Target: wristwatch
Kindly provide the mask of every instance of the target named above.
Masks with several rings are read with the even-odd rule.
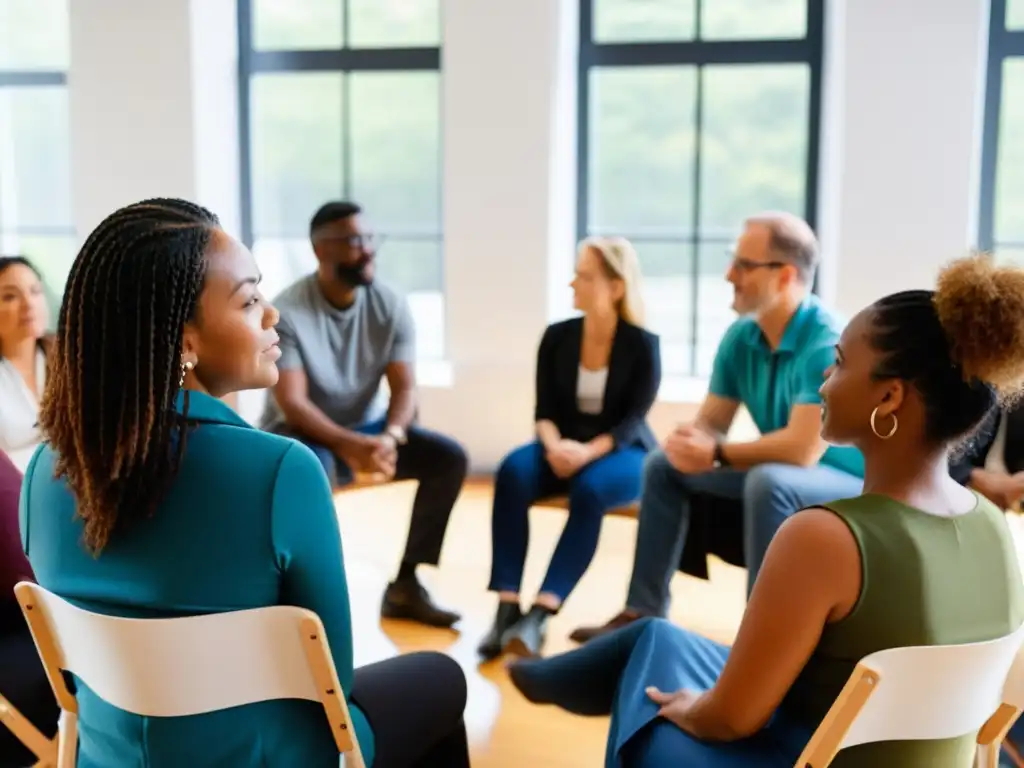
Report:
[[[716,468],[720,468],[729,466],[729,461],[725,456],[723,450],[723,445],[721,441],[716,441],[713,458],[713,466]]]
[[[386,428],[385,433],[394,439],[397,445],[405,445],[407,442],[407,435],[405,429],[398,425],[392,424]]]

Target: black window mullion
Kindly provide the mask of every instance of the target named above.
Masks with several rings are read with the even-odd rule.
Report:
[[[997,245],[995,234],[996,182],[999,169],[998,164],[1001,114],[1003,95],[1003,70],[1005,61],[1014,54],[1013,38],[1018,38],[1024,42],[1024,33],[1011,33],[1006,30],[1006,0],[992,0],[990,15],[989,42],[983,126],[981,173],[977,243],[979,248],[986,251],[993,251]]]
[[[697,355],[699,336],[700,255],[701,209],[701,186],[703,131],[704,82],[705,68],[699,65],[696,70],[696,85],[694,119],[694,157],[692,187],[692,231],[691,240],[691,348],[690,363],[691,373],[697,373]]]
[[[596,42],[593,31],[594,4],[601,0],[580,0],[580,42],[578,100],[577,233],[581,237],[596,230],[590,218],[591,124],[594,115],[591,102],[591,75],[596,68],[617,67],[692,66],[696,69],[694,158],[692,207],[688,214],[693,217],[693,227],[686,233],[663,236],[641,236],[636,239],[675,242],[691,247],[691,351],[689,364],[692,374],[697,372],[700,316],[698,301],[700,293],[702,226],[701,178],[703,162],[703,126],[706,95],[705,78],[707,66],[734,65],[805,64],[810,70],[806,153],[804,216],[812,228],[817,226],[824,34],[825,0],[807,0],[807,24],[805,34],[796,39],[703,40],[705,0],[694,0],[694,39],[682,41]]]
[[[239,34],[239,108],[241,221],[243,239],[250,247],[254,242],[251,127],[252,115],[251,94],[252,78],[258,74],[272,73],[328,72],[342,74],[341,91],[342,112],[341,135],[342,189],[338,191],[348,200],[353,196],[352,74],[356,72],[406,72],[425,71],[441,73],[441,45],[352,48],[351,0],[338,0],[342,5],[342,47],[334,49],[312,50],[255,50],[253,35],[253,0],[238,0],[237,11]],[[437,223],[438,234],[442,229],[441,222]]]

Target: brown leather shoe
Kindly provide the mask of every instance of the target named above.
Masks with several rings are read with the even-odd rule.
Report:
[[[571,634],[570,639],[579,643],[585,643],[595,638],[627,626],[635,621],[645,618],[644,614],[625,609],[602,626],[576,628]]]

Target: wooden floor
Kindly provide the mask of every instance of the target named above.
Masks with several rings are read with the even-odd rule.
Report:
[[[404,652],[429,649],[446,652],[461,663],[468,679],[469,701],[466,713],[474,768],[506,768],[537,765],[549,768],[589,768],[602,765],[607,725],[605,718],[582,718],[525,702],[509,683],[501,660],[481,665],[474,649],[493,618],[496,597],[486,591],[490,564],[490,487],[481,483],[470,484],[461,497],[451,522],[439,570],[423,569],[422,577],[439,601],[465,616],[456,631],[433,630],[403,622],[379,620],[380,598],[397,565],[405,538],[415,484],[404,483],[344,492],[336,496],[352,595],[356,663],[363,664]],[[605,521],[597,557],[577,589],[551,623],[546,655],[575,647],[566,637],[573,628],[585,623],[603,622],[622,607],[631,566],[636,524],[633,520],[610,518]],[[677,575],[673,584],[673,620],[725,643],[734,633],[743,609],[746,572],[713,560],[709,583]],[[531,542],[523,594],[531,597],[538,587],[564,521],[564,512],[535,508],[531,513]]]

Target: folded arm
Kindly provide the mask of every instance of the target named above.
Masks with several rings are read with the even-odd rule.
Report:
[[[554,390],[555,384],[554,341],[550,325],[545,331],[538,348],[535,378],[535,413],[536,435],[545,448],[550,450],[561,438],[561,433],[555,421],[557,415]]]
[[[783,463],[801,466],[812,466],[818,462],[828,445],[820,436],[822,419],[820,405],[795,405],[791,411],[789,421],[784,428],[770,432],[754,440],[746,442],[727,442],[722,445],[722,454],[731,466],[742,469],[766,463]]]
[[[833,346],[821,346],[810,352],[795,373],[794,392],[788,422],[784,427],[764,434],[756,440],[744,442],[728,443],[722,446],[722,454],[730,465],[742,469],[765,463],[783,463],[801,466],[812,466],[820,460],[828,446],[821,436],[822,413],[819,390],[824,380],[826,371],[834,363],[835,354]]]

